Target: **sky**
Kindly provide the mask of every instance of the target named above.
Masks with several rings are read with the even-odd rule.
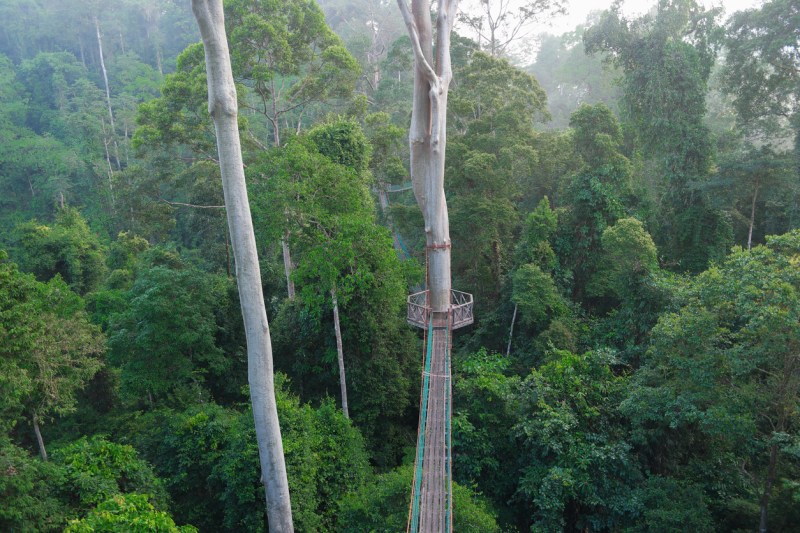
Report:
[[[545,33],[559,34],[573,30],[578,25],[585,22],[587,15],[592,11],[601,11],[609,8],[614,0],[569,0],[568,15],[552,18],[549,27],[545,26],[534,33]],[[703,4],[709,7],[722,5],[725,9],[725,18],[736,11],[756,7],[762,4],[762,0],[700,0]],[[626,0],[623,5],[623,10],[626,15],[634,15],[643,13],[656,4],[655,0]]]

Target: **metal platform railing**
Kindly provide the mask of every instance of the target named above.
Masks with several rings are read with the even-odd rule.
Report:
[[[450,313],[452,320],[452,329],[457,329],[474,323],[473,302],[473,298],[472,294],[460,291],[451,290],[450,305]],[[429,306],[428,291],[421,291],[408,296],[407,303],[407,321],[410,325],[425,329],[428,325],[431,310]]]
[[[407,303],[407,322],[411,325],[421,328],[426,328],[428,324],[428,318],[430,310],[427,299],[428,291],[421,291],[408,296]]]
[[[473,302],[473,298],[472,294],[455,290],[451,290],[451,307],[452,329],[457,329],[474,323]]]

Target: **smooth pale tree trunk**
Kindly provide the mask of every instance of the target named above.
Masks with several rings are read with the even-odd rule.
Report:
[[[192,0],[192,7],[200,29],[205,51],[209,99],[209,111],[214,121],[227,216],[235,262],[237,280],[246,335],[248,358],[248,377],[266,500],[270,532],[276,533],[293,532],[293,526],[288,485],[274,390],[272,348],[264,302],[255,240],[244,175],[237,119],[237,101],[224,22],[222,0]]]
[[[230,253],[230,249],[229,236],[226,232],[225,236],[225,240],[226,262],[226,273],[228,278],[231,278],[231,270]]]
[[[381,212],[385,215],[387,214],[389,204],[388,199],[388,195],[386,189],[387,185],[383,182],[380,182],[378,191],[379,197],[379,203],[381,208]]]
[[[343,413],[346,418],[349,418],[349,414],[347,396],[347,391],[342,339],[339,316],[338,303],[335,286],[330,292],[332,299],[333,307],[334,325],[337,349],[337,354],[340,380],[341,400]]]
[[[104,139],[103,144],[104,144],[106,159],[108,167],[108,180],[110,199],[111,203],[112,211],[114,211],[115,202],[115,198],[113,185],[114,179],[114,172],[111,161],[110,157],[110,153],[108,147],[109,142],[108,137],[106,131],[105,121],[101,119],[101,128],[103,133]]]
[[[288,298],[292,301],[295,297],[295,286],[293,280],[291,279],[292,269],[292,265],[291,254],[288,242],[289,235],[288,230],[281,240],[285,276],[287,285]]]
[[[162,62],[163,64],[161,49],[159,45],[155,45],[156,47],[156,57],[157,69],[159,73],[159,74],[163,76],[163,67]]]
[[[32,414],[32,421],[35,435],[37,440],[37,444],[40,452],[40,455],[43,461],[48,461],[48,457],[43,439],[38,421],[38,416],[34,411]]]
[[[106,101],[112,129],[114,128],[114,120],[110,96],[110,91],[107,74],[104,62],[104,56],[102,44],[102,38],[98,19],[95,15],[94,21],[96,33],[101,71],[103,77],[106,94]]]
[[[271,81],[272,109],[272,116],[268,117],[273,126],[273,140],[275,148],[280,146],[280,129],[279,124],[278,101],[278,97],[276,91],[274,77]]]
[[[409,136],[412,185],[416,199],[423,213],[427,246],[429,305],[434,312],[448,312],[450,304],[451,278],[451,262],[448,214],[444,188],[444,173],[446,138],[446,119],[448,92],[452,74],[450,54],[450,38],[459,0],[438,0],[436,21],[436,54],[434,58],[433,33],[429,0],[413,0],[410,9],[405,0],[397,0],[410,36],[415,59],[412,116]]]
[[[99,61],[104,82],[106,95],[107,105],[110,121],[111,133],[111,137],[113,141],[115,152],[117,170],[120,170],[120,160],[118,146],[114,138],[115,132],[115,124],[110,95],[110,88],[108,80],[106,68],[104,62],[104,57],[102,44],[102,40],[98,17],[94,16],[94,21],[96,32],[99,56]]]
[[[371,36],[370,46],[367,52],[367,62],[369,66],[370,73],[369,78],[371,87],[373,91],[377,90],[379,84],[381,79],[381,75],[380,62],[385,48],[380,37],[381,23],[377,21],[375,13],[374,6],[371,2],[369,8],[369,20],[368,25]]]
[[[517,304],[515,304],[510,329],[506,356],[509,357],[512,343],[513,336],[513,332],[518,308]]]
[[[775,481],[776,473],[778,450],[778,445],[772,444],[770,451],[770,456],[764,492],[760,501],[760,514],[759,533],[767,533],[768,513],[768,507],[774,482]]]
[[[751,210],[749,224],[747,249],[750,250],[752,245],[752,238],[754,223],[756,203],[760,185],[759,181],[757,179],[755,186],[751,206]]]
[[[160,12],[159,7],[155,2],[150,2],[144,6],[144,14],[146,23],[145,28],[147,41],[152,43],[155,54],[156,63],[159,74],[163,76],[162,54],[161,47],[161,35],[159,29]]]
[[[412,116],[409,134],[411,180],[415,197],[423,215],[426,239],[427,304],[432,313],[430,325],[442,325],[444,316],[449,319],[451,292],[451,257],[448,215],[444,189],[447,99],[452,73],[450,55],[450,37],[459,0],[437,0],[435,47],[431,16],[431,0],[411,0],[411,6],[404,0],[397,1],[409,34],[414,54],[414,75]],[[417,461],[422,461],[421,471],[415,470],[414,502],[409,515],[409,528],[424,533],[452,532],[452,524],[446,527],[448,510],[452,510],[452,488],[450,482],[450,440],[447,435],[450,424],[449,408],[452,395],[450,384],[450,366],[445,338],[449,335],[436,331],[431,338],[432,351],[426,355],[426,368],[430,373],[422,379],[431,386],[421,397],[428,410],[420,413],[420,437],[417,448]],[[430,426],[425,425],[430,418]]]

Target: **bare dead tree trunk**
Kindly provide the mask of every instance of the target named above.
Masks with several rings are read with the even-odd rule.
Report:
[[[293,532],[293,526],[288,485],[274,390],[272,348],[264,302],[255,238],[245,182],[237,118],[238,108],[225,28],[222,0],[192,0],[192,7],[199,26],[205,50],[209,98],[209,111],[214,121],[217,141],[227,216],[235,262],[237,280],[246,335],[248,356],[248,376],[265,493],[270,531],[274,533]]]
[[[43,439],[38,421],[38,417],[35,411],[32,414],[32,422],[37,442],[41,457],[43,461],[48,461],[48,457]]]
[[[339,316],[339,310],[336,289],[335,287],[330,290],[333,305],[334,325],[337,348],[337,353],[339,372],[341,396],[342,408],[345,417],[349,418],[345,369],[344,362],[343,347]]]
[[[436,55],[434,59],[433,35],[429,0],[413,0],[410,9],[405,0],[397,0],[410,35],[415,59],[412,119],[409,136],[411,159],[411,174],[413,189],[424,218],[428,261],[428,285],[431,309],[435,312],[446,312],[450,305],[451,280],[449,223],[444,187],[444,172],[446,137],[446,114],[449,85],[452,78],[450,51],[451,33],[459,0],[439,0],[436,21]]]

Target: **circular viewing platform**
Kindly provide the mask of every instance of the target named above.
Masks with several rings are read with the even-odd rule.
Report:
[[[451,320],[451,329],[457,329],[474,323],[473,304],[473,298],[472,294],[454,290],[451,290],[449,315]],[[425,329],[428,327],[431,311],[429,306],[428,291],[422,291],[408,296],[407,303],[407,321],[410,325]]]

